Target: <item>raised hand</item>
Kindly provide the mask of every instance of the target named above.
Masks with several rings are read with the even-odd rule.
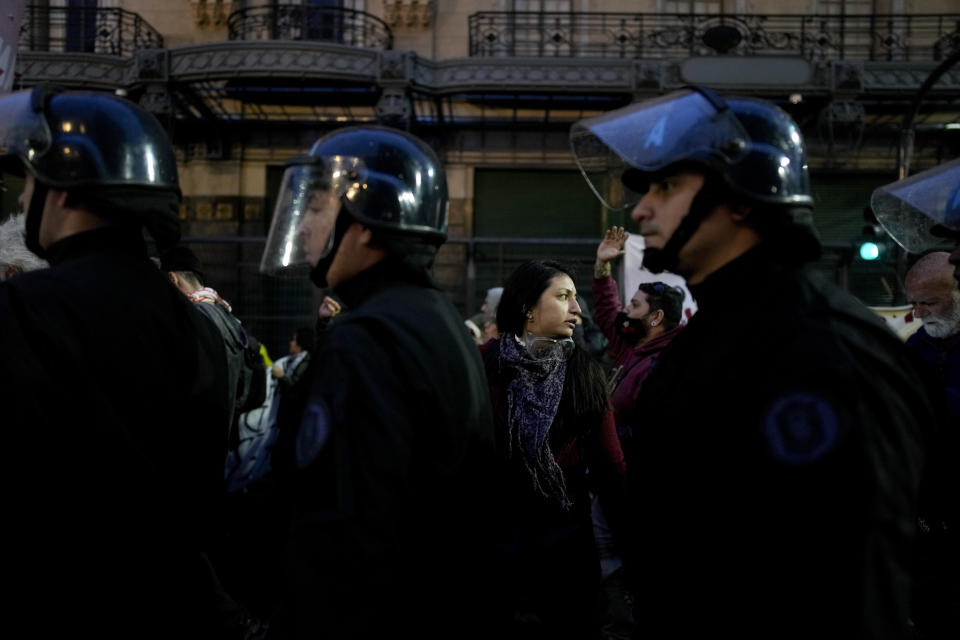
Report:
[[[609,262],[625,254],[623,247],[630,234],[625,231],[623,227],[614,226],[607,230],[597,249],[597,261],[602,263]]]

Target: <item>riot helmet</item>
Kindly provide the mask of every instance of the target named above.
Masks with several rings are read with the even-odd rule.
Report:
[[[877,188],[871,196],[871,206],[879,223],[900,246],[912,253],[920,253],[941,245],[945,237],[960,241],[960,158]]]
[[[594,193],[607,208],[631,211],[647,191],[652,178],[679,168],[692,168],[704,172],[706,182],[691,205],[690,211],[663,249],[645,249],[645,265],[653,271],[675,268],[676,255],[713,207],[724,201],[735,201],[762,210],[763,215],[751,216],[753,225],[771,227],[770,218],[791,229],[793,241],[803,259],[810,259],[820,252],[810,212],[813,206],[804,143],[796,123],[784,112],[770,102],[748,98],[724,99],[707,89],[695,86],[577,122],[571,130],[571,145],[576,162]]]
[[[320,285],[346,230],[353,221],[372,229],[381,244],[396,240],[408,250],[413,247],[433,254],[444,241],[449,205],[445,174],[434,151],[420,139],[399,130],[376,126],[341,128],[317,140],[308,155],[290,160],[284,172],[260,268],[261,272],[271,273],[300,264],[311,264],[313,280]]]
[[[0,98],[0,160],[3,170],[20,175],[28,172],[37,181],[27,217],[27,241],[36,251],[39,222],[48,188],[69,191],[98,215],[116,223],[136,222],[146,227],[160,246],[172,245],[179,237],[178,209],[181,197],[173,148],[168,136],[156,118],[132,102],[109,94],[85,92],[66,92],[43,85]]]

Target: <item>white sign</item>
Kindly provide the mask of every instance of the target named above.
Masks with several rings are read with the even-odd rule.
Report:
[[[684,322],[688,321],[697,310],[697,304],[690,293],[685,281],[681,276],[668,272],[656,274],[642,268],[644,245],[643,237],[639,235],[630,235],[624,246],[625,254],[620,264],[622,272],[618,280],[621,286],[621,302],[629,301],[641,283],[650,282],[662,282],[668,285],[681,288],[685,295],[683,304],[684,314]]]

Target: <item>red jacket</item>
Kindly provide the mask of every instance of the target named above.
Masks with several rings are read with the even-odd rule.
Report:
[[[611,402],[618,434],[622,437],[632,435],[631,426],[634,422],[631,418],[636,408],[636,401],[642,385],[655,363],[659,355],[681,330],[682,324],[636,347],[629,344],[619,334],[615,325],[616,317],[621,308],[616,282],[611,276],[601,278],[595,278],[593,283],[594,319],[611,343],[610,350],[614,358],[610,379],[615,386],[611,394]]]

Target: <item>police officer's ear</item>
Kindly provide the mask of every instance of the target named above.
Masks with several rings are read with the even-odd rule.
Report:
[[[360,228],[359,234],[357,237],[359,244],[363,246],[370,246],[376,243],[373,241],[375,240],[373,232],[370,227],[365,226],[357,222],[352,224]]]
[[[731,217],[734,222],[742,223],[749,217],[752,212],[752,207],[744,203],[732,203],[727,207],[729,208]]]

